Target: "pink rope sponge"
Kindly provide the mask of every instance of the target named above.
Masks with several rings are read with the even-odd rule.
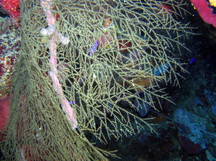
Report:
[[[7,12],[9,14],[13,21],[15,25],[18,25],[18,23],[20,16],[20,12],[19,7],[20,9],[20,0],[0,0],[0,4],[1,8]]]
[[[213,12],[213,8],[216,7],[216,0],[190,0],[194,6],[197,10],[200,16],[206,23],[211,24],[215,27],[216,27],[216,14],[214,13]]]

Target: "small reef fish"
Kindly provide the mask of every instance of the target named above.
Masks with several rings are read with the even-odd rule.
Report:
[[[92,55],[95,51],[96,52],[97,49],[100,44],[99,40],[96,40],[94,44],[92,46],[89,53],[88,54],[88,55]]]
[[[195,58],[191,58],[190,62],[188,63],[193,64],[195,62]]]

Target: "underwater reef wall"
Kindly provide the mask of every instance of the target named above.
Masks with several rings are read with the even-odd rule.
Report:
[[[179,78],[184,70],[178,58],[181,54],[181,48],[185,48],[182,41],[190,31],[188,26],[177,21],[176,17],[182,16],[184,1],[169,1],[163,2],[147,0],[142,1],[100,0],[89,1],[81,0],[23,0],[20,7],[21,19],[19,29],[21,37],[21,50],[15,64],[10,95],[11,102],[10,107],[11,112],[6,135],[1,145],[5,160],[74,160],[85,161],[89,160],[96,161],[107,160],[107,156],[114,153],[97,148],[86,137],[90,135],[97,140],[106,143],[112,138],[118,139],[122,137],[131,135],[145,128],[153,129],[147,119],[141,118],[133,111],[150,109],[160,105],[161,100],[169,100],[167,95],[160,86],[161,83],[171,83],[179,86]],[[143,104],[141,110],[133,101]],[[130,109],[123,106],[126,102]],[[165,6],[171,6],[169,12]]]

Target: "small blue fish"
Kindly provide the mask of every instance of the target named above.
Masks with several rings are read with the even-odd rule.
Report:
[[[192,64],[195,62],[195,58],[192,58],[189,63]]]
[[[75,101],[69,101],[70,104],[75,104]]]
[[[94,44],[92,46],[89,53],[88,54],[88,55],[92,55],[97,49],[100,43],[99,44],[99,40],[96,40]]]

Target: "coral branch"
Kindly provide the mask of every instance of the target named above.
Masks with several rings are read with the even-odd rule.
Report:
[[[41,34],[50,36],[49,48],[50,52],[50,61],[49,59],[50,70],[49,74],[51,78],[53,85],[54,89],[58,95],[61,102],[62,109],[63,109],[67,116],[67,118],[70,124],[73,129],[76,128],[78,123],[77,122],[75,114],[73,108],[71,107],[69,102],[65,96],[63,90],[62,86],[58,78],[57,59],[57,48],[56,41],[60,41],[63,44],[68,44],[69,40],[69,39],[65,37],[60,33],[59,34],[56,30],[55,23],[55,16],[52,14],[51,9],[52,1],[50,0],[41,0],[41,5],[47,18],[48,28],[44,29],[44,27],[41,31]]]

